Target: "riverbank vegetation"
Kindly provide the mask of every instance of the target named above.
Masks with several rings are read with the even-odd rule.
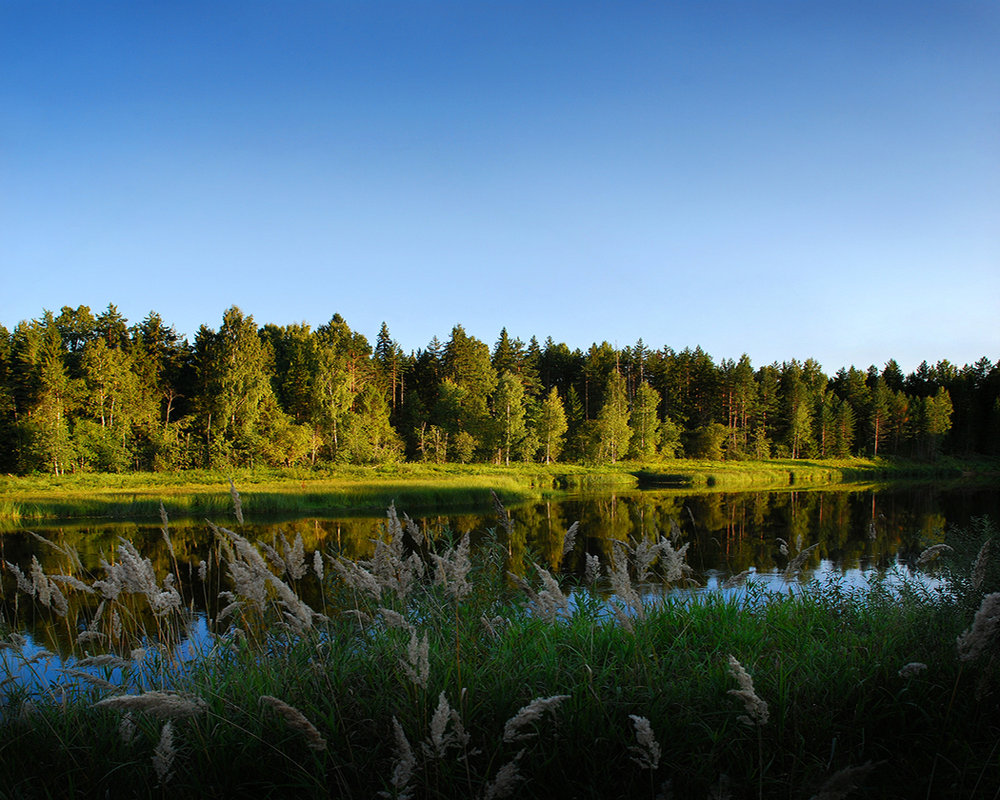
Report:
[[[96,316],[84,305],[0,329],[0,471],[23,474],[255,468],[261,466],[377,465],[403,462],[512,464],[666,462],[678,456],[712,460],[819,459],[884,456],[929,460],[942,456],[1000,455],[1000,367],[985,358],[960,368],[945,361],[904,374],[895,361],[865,369],[844,368],[829,377],[813,359],[754,367],[748,356],[716,363],[702,349],[650,349],[641,341],[624,349],[596,343],[584,353],[552,340],[523,342],[502,330],[492,348],[455,325],[446,343],[434,338],[425,348],[406,354],[383,325],[373,346],[338,315],[314,331],[307,324],[262,327],[236,307],[226,310],[218,330],[202,325],[191,344],[154,313],[132,326],[111,306]]]
[[[217,518],[231,509],[230,479],[239,484],[248,513],[259,515],[292,514],[325,514],[342,511],[381,510],[393,503],[415,511],[489,507],[494,492],[510,505],[590,491],[626,491],[638,488],[720,491],[824,487],[906,481],[995,481],[1000,466],[995,461],[940,458],[933,462],[860,459],[737,461],[674,459],[669,464],[622,462],[614,465],[514,464],[510,466],[412,463],[365,467],[345,465],[310,467],[202,470],[150,473],[73,473],[58,475],[0,476],[0,520],[18,524],[41,520],[80,518],[157,519],[161,503],[172,517]]]
[[[372,557],[357,562],[304,550],[300,540],[253,543],[240,534],[242,502],[233,529],[213,528],[214,544],[195,571],[173,565],[160,575],[125,541],[95,575],[82,574],[73,551],[64,547],[61,573],[31,565],[5,565],[4,594],[66,624],[77,661],[62,666],[15,631],[5,636],[0,733],[0,779],[10,796],[171,796],[424,797],[990,797],[1000,783],[997,642],[1000,571],[994,525],[982,519],[927,550],[917,562],[923,573],[882,576],[858,591],[835,584],[770,595],[750,577],[740,590],[709,594],[690,592],[685,543],[669,534],[619,544],[601,558],[586,552],[571,526],[555,556],[542,564],[525,551],[513,558],[509,543],[515,522],[498,506],[500,525],[473,551],[468,536],[431,539],[392,511]],[[790,587],[812,549],[786,543]],[[204,618],[189,612],[194,592],[208,599]],[[680,592],[655,591],[651,578]]]

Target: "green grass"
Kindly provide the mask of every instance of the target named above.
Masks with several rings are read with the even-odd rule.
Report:
[[[345,467],[311,470],[302,468],[161,473],[79,474],[56,476],[0,477],[0,521],[19,523],[33,520],[96,517],[123,519],[156,519],[161,502],[172,516],[202,517],[223,515],[230,509],[229,478],[235,481],[248,513],[259,515],[381,509],[392,503],[414,510],[480,506],[491,503],[491,491],[512,505],[568,492],[622,490],[643,486],[669,486],[681,489],[742,490],[795,487],[813,488],[851,483],[881,483],[901,479],[970,479],[982,474],[995,481],[995,463],[947,461],[934,465],[861,459],[812,461],[790,460],[716,462],[680,459],[652,464],[624,463],[596,466],[518,464],[518,466],[402,464],[369,468]]]
[[[994,555],[981,586],[971,585],[969,568],[984,540],[997,537],[993,524],[981,520],[967,530],[951,532],[954,553],[936,569],[945,587],[932,593],[916,580],[897,590],[877,581],[860,590],[814,586],[806,595],[769,594],[752,585],[741,595],[673,593],[646,600],[623,627],[607,610],[605,589],[576,586],[576,605],[550,619],[506,574],[511,562],[503,529],[487,539],[468,564],[458,541],[414,542],[397,529],[370,560],[360,563],[371,583],[348,580],[328,553],[321,582],[308,553],[301,570],[266,567],[247,542],[221,533],[206,558],[212,566],[205,583],[179,575],[180,601],[168,613],[152,616],[148,603],[167,585],[160,574],[145,590],[104,591],[104,612],[95,620],[97,597],[70,593],[66,626],[77,631],[89,624],[110,637],[111,649],[129,661],[121,675],[103,674],[122,688],[51,686],[30,699],[24,686],[6,681],[0,713],[0,785],[5,796],[155,797],[373,797],[382,790],[393,796],[392,775],[399,762],[394,719],[414,750],[415,770],[407,786],[419,798],[480,797],[512,759],[523,777],[511,797],[654,797],[669,780],[675,797],[706,797],[724,777],[734,797],[810,798],[839,769],[874,764],[856,797],[991,797],[1000,782],[997,641],[981,659],[959,662],[954,639],[969,625],[984,593],[1000,588],[1000,559]],[[123,742],[120,712],[95,708],[96,701],[136,685],[177,689],[201,700],[202,711],[173,723],[176,753],[168,780],[160,787],[153,759],[164,721],[136,711],[137,739]],[[188,599],[197,590],[215,598],[222,589],[236,593],[209,604],[215,644],[195,662],[178,663],[170,657],[190,618]],[[767,724],[747,726],[727,659],[731,654],[747,669],[770,712]],[[460,722],[468,737],[437,757],[425,749],[442,694],[455,711],[446,730]],[[567,695],[564,701],[527,727],[531,739],[504,742],[505,723],[533,698]],[[262,696],[276,696],[299,710],[327,744],[323,751],[309,749],[307,737],[258,702]],[[633,761],[637,744],[630,715],[647,718],[663,752],[654,771]],[[384,609],[394,610],[428,647],[427,685],[409,675],[411,633],[390,625]],[[293,617],[302,597],[321,615],[305,628]],[[928,665],[917,677],[901,678],[899,668],[914,660]],[[419,564],[432,570],[422,579],[394,584]],[[235,598],[243,603],[225,623],[219,610]],[[525,577],[544,600],[539,574],[530,569]],[[129,658],[138,643],[153,650],[140,662]],[[7,669],[26,655],[12,643]],[[284,550],[285,566],[298,560]]]

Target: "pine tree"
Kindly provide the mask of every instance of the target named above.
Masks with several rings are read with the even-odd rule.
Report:
[[[497,374],[491,363],[489,349],[485,343],[467,335],[461,326],[454,326],[449,342],[445,346],[443,356],[444,376],[463,390],[459,424],[455,432],[465,433],[460,442],[457,438],[451,446],[456,455],[469,460],[478,451],[484,456],[488,455],[492,422],[489,410],[489,399],[497,385]],[[456,420],[441,421],[442,426],[455,428]],[[471,449],[471,453],[466,458],[466,452]]]
[[[879,375],[874,382],[871,395],[869,416],[871,429],[872,457],[878,457],[881,445],[886,433],[886,428],[890,410],[891,394],[883,378]]]

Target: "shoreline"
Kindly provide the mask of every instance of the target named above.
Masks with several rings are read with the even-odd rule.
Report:
[[[392,503],[419,511],[491,504],[493,492],[507,505],[589,491],[674,490],[679,492],[702,491],[813,490],[859,484],[867,486],[901,482],[951,482],[988,485],[1000,483],[1000,464],[992,460],[946,459],[933,463],[863,459],[737,461],[717,462],[679,459],[655,463],[624,463],[597,466],[520,464],[511,466],[408,463],[368,468],[351,467],[217,471],[196,470],[170,473],[88,473],[0,478],[0,521],[11,522],[76,518],[157,519],[161,502],[169,516],[201,516],[230,511],[233,502],[229,482],[232,478],[247,514],[340,512],[384,509]]]

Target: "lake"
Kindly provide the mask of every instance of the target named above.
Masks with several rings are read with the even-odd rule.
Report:
[[[599,556],[604,564],[611,560],[614,541],[672,539],[677,547],[688,543],[687,561],[694,571],[694,587],[717,588],[727,577],[752,569],[764,583],[780,583],[790,557],[816,544],[796,582],[800,584],[816,576],[837,576],[859,585],[867,575],[908,565],[926,547],[941,541],[946,527],[967,525],[972,518],[985,515],[1000,519],[1000,493],[994,488],[928,485],[924,484],[879,488],[834,487],[821,490],[739,492],[656,490],[584,494],[509,508],[513,533],[505,535],[494,508],[460,509],[448,513],[415,514],[413,520],[432,541],[470,534],[474,545],[496,532],[506,547],[509,571],[523,575],[535,561],[569,576],[583,577],[587,553]],[[282,550],[282,537],[291,544],[300,536],[309,560],[315,550],[363,559],[373,553],[373,540],[385,534],[385,514],[250,520],[238,528],[244,535]],[[121,536],[132,541],[161,577],[175,570],[159,524],[100,520],[74,521],[32,526],[30,530],[60,546],[69,545],[77,551],[84,570],[97,578],[101,559],[111,557]],[[211,529],[204,520],[170,520],[171,540],[179,567],[177,578],[186,590],[195,587],[199,564],[204,558],[211,568],[219,556]],[[0,532],[0,557],[28,574],[34,556],[48,575],[67,572],[67,557],[55,547],[40,541],[24,527]],[[12,570],[4,569],[2,605],[7,622],[60,650],[70,631],[52,630],[18,594]],[[579,522],[576,548],[563,557],[563,537],[572,523]],[[201,598],[199,609],[212,611],[213,598],[201,591],[181,591],[186,598]],[[215,523],[236,528],[235,520],[220,519]],[[302,586],[304,598],[309,601],[309,586]]]

